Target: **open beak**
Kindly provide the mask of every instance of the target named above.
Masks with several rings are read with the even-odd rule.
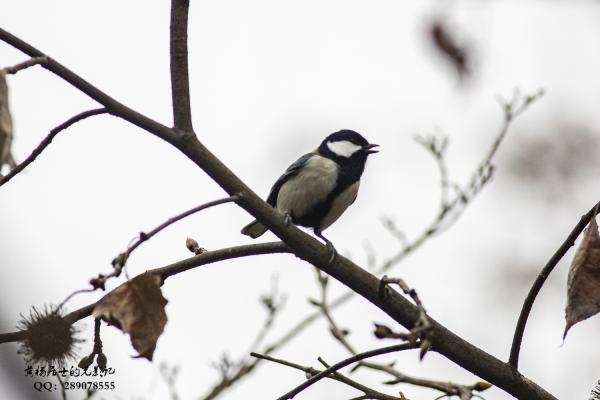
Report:
[[[371,154],[378,153],[379,150],[373,148],[380,146],[377,144],[369,144],[363,147],[363,148],[367,154]]]

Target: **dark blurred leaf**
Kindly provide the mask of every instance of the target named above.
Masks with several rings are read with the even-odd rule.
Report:
[[[431,24],[429,28],[429,35],[436,49],[444,56],[448,59],[456,70],[460,78],[465,78],[469,73],[469,66],[470,60],[469,53],[466,47],[460,44],[457,39],[455,32],[451,31],[447,24],[440,19],[436,19]]]
[[[537,193],[550,201],[568,200],[571,193],[575,192],[574,188],[584,184],[584,179],[595,179],[600,171],[597,161],[597,155],[600,150],[599,132],[589,126],[576,122],[552,120],[546,123],[544,128],[538,128],[542,134],[529,135],[526,131],[516,135],[519,139],[516,145],[509,154],[508,169],[514,181],[525,185],[528,192]]]

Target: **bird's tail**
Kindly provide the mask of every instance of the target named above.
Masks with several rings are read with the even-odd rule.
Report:
[[[244,227],[241,231],[241,233],[250,237],[254,239],[260,236],[266,232],[267,228],[262,224],[256,220],[254,220],[254,221]]]

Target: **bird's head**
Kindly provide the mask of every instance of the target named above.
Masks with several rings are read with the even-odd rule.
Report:
[[[363,136],[356,132],[351,130],[341,130],[331,134],[325,138],[319,147],[319,153],[324,156],[341,162],[352,160],[365,162],[368,155],[379,152],[375,148],[378,144],[370,144]]]

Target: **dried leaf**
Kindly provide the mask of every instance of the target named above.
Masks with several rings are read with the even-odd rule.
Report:
[[[566,337],[567,332],[573,325],[594,315],[600,311],[600,237],[597,224],[594,215],[585,231],[583,239],[575,254],[569,271],[567,287],[566,326],[563,337]]]
[[[167,320],[164,307],[167,303],[160,290],[160,277],[150,273],[144,273],[112,290],[97,303],[93,311],[93,317],[101,318],[108,323],[114,325],[125,333],[129,333],[133,347],[138,351],[139,355],[151,361],[158,339],[162,333]]]
[[[11,151],[13,135],[12,124],[12,120],[9,107],[8,96],[8,87],[6,79],[6,75],[4,71],[0,70],[0,173],[4,165],[10,165],[14,167],[14,162]]]

